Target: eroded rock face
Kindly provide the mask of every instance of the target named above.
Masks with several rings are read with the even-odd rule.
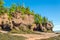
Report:
[[[21,24],[19,28],[24,31],[26,31],[28,28],[28,26],[24,24]]]
[[[25,29],[23,30],[29,29],[33,31],[34,31],[34,29],[38,30],[41,31],[39,30],[46,32],[47,30],[51,30],[52,32],[53,25],[50,23],[46,23],[46,26],[41,25],[43,24],[40,25],[39,23],[38,27],[34,22],[34,17],[35,16],[26,14],[22,15],[21,13],[15,12],[17,13],[13,13],[12,15],[12,19],[10,19],[9,21],[8,16],[6,12],[5,14],[0,16],[0,27],[2,25],[6,25],[2,27],[7,27],[11,29],[16,28],[14,29],[19,30],[21,28]],[[9,26],[6,26],[7,23]],[[3,22],[3,23],[2,24],[2,22]]]
[[[48,21],[45,25],[47,26],[44,27],[44,31],[46,31],[50,30],[52,33],[53,25],[49,22]]]
[[[52,33],[53,29],[52,31],[53,27],[53,25],[52,24],[48,22],[49,23],[44,23],[37,25],[37,30],[39,31],[46,32],[51,31]]]
[[[18,29],[17,27],[22,26],[20,24],[24,24],[23,26],[26,27],[27,26],[24,26],[25,25],[30,25],[28,24],[32,25],[34,22],[34,16],[33,15],[29,15],[25,14],[26,15],[21,15],[21,13],[16,12],[16,15],[14,12],[12,15],[12,19],[10,20],[9,21],[8,16],[5,12],[5,14],[0,16],[0,25],[2,25],[2,21],[5,26],[6,23],[9,24],[11,29],[13,29],[15,26],[15,29],[19,30]]]
[[[7,14],[4,14],[0,16],[0,24],[1,24],[3,20],[4,24],[9,21],[8,18]]]
[[[46,26],[47,30],[51,30],[51,32],[53,28],[53,24],[49,23],[47,23],[47,28]]]
[[[23,15],[22,19],[22,23],[25,24],[29,25],[30,23],[32,25],[34,21],[34,19],[33,15]]]

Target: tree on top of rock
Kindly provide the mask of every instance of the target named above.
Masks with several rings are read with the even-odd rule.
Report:
[[[0,0],[0,16],[3,12],[4,14],[4,5],[3,7],[4,3],[3,0]]]

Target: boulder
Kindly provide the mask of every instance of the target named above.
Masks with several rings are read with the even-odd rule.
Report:
[[[32,24],[31,28],[32,32],[35,28],[36,30],[36,24]]]
[[[24,31],[28,29],[27,25],[23,24],[22,23],[19,27],[19,29],[23,30]]]
[[[49,30],[51,30],[52,32],[53,24],[49,23],[47,23],[47,24],[46,29]]]

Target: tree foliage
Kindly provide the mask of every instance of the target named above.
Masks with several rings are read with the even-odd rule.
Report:
[[[40,16],[42,15],[36,14],[35,14],[33,10],[31,11],[29,7],[24,7],[24,5],[21,6],[21,5],[12,4],[10,8],[4,7],[4,3],[3,0],[0,0],[0,14],[7,13],[10,19],[12,16],[11,14],[16,12],[17,11],[21,12],[23,14],[33,15],[34,17],[35,23],[40,24],[49,22],[47,21],[49,20],[45,17]]]
[[[13,3],[9,10],[11,12],[9,13],[14,13],[16,10],[16,5],[14,4]]]
[[[0,16],[3,12],[4,14],[4,8],[3,4],[4,4],[3,0],[0,0]]]
[[[40,14],[36,14],[34,15],[35,23],[39,24],[42,23],[42,16],[38,15]]]
[[[30,13],[30,8],[28,6],[25,11],[26,12],[24,13],[29,15]]]
[[[17,9],[15,10],[20,12],[21,10],[21,6],[19,5],[15,8]]]
[[[23,6],[21,6],[21,13],[24,14],[25,12],[25,7]]]
[[[48,21],[49,20],[45,17],[43,17],[43,23],[47,23]]]
[[[3,0],[0,0],[0,9],[2,7],[4,3]]]

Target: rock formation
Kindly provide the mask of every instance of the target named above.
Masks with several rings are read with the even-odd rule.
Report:
[[[52,24],[48,22],[47,24],[46,22],[45,28],[42,22],[42,26],[38,26],[40,25],[36,26],[38,25],[34,23],[34,16],[32,15],[28,15],[26,14],[22,15],[21,13],[17,12],[12,14],[12,19],[10,20],[9,21],[8,16],[5,12],[5,14],[0,16],[0,26],[3,27],[1,28],[6,30],[7,29],[11,30],[15,28],[17,30],[19,30],[22,26],[25,31],[27,28],[33,31],[34,31],[34,28],[36,32],[38,30],[46,32],[47,30],[51,30],[51,32],[53,27]],[[2,24],[2,22],[3,22],[3,23]],[[8,25],[7,26],[7,24],[8,24]]]
[[[4,7],[4,2],[1,0],[0,1],[0,28],[2,28],[2,30],[11,31],[13,29],[20,30],[20,29],[24,30],[22,29],[27,30],[28,29],[34,31],[41,31],[45,32],[49,30],[52,31],[53,25],[53,24],[48,21],[50,20],[48,20],[44,17],[40,16],[42,15],[36,14],[35,14],[33,10],[31,11],[29,7],[25,7],[20,5],[12,5],[12,6],[8,8]],[[49,22],[46,22],[47,21]]]

